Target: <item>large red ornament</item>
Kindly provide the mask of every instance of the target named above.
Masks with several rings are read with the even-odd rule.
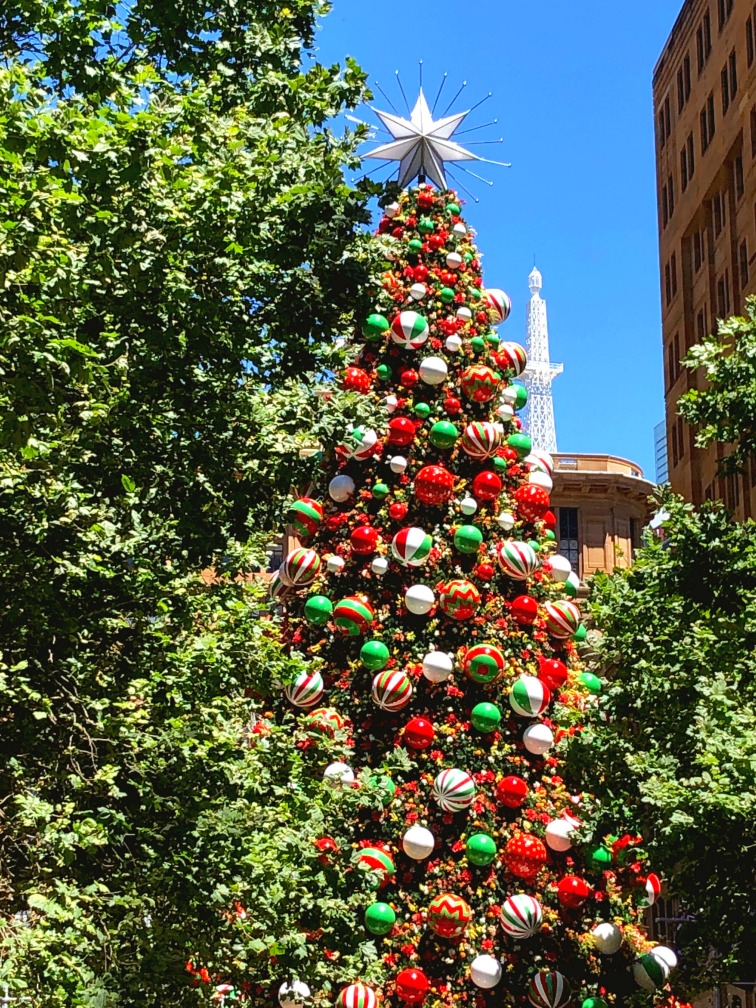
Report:
[[[538,601],[529,595],[521,595],[512,600],[511,605],[511,613],[513,617],[518,624],[523,626],[532,625],[536,618],[538,613]]]
[[[414,491],[420,501],[429,505],[440,505],[446,503],[452,496],[454,484],[454,475],[442,466],[438,465],[426,465],[416,475],[414,481]]]
[[[499,801],[508,808],[518,808],[525,802],[528,792],[528,786],[524,779],[516,775],[509,775],[498,782],[496,789],[496,795]]]
[[[502,481],[496,472],[489,471],[483,471],[476,476],[473,481],[471,487],[473,495],[480,500],[486,501],[496,499],[501,492],[503,487]]]
[[[548,855],[545,845],[540,839],[529,834],[521,833],[508,841],[504,851],[504,862],[507,869],[513,874],[527,881],[533,881],[546,862]]]
[[[345,369],[342,376],[342,384],[343,388],[365,393],[371,388],[371,380],[368,374],[363,370],[357,367],[351,366]]]
[[[532,522],[541,519],[549,509],[550,499],[548,492],[542,487],[535,484],[525,483],[516,489],[513,496],[516,502],[519,515],[526,521]]]
[[[415,439],[416,430],[414,422],[410,419],[406,417],[395,417],[389,422],[387,439],[390,444],[401,446],[405,446],[411,443]]]
[[[396,978],[396,993],[401,999],[409,1004],[417,1004],[425,998],[429,987],[429,980],[422,970],[409,968],[400,972]]]
[[[568,668],[564,663],[556,659],[546,659],[540,656],[538,676],[551,690],[559,690],[568,677]]]
[[[557,888],[557,894],[559,901],[565,908],[574,910],[579,908],[592,894],[592,889],[584,879],[578,876],[570,875],[561,879]]]
[[[406,725],[404,731],[404,741],[410,748],[418,750],[423,750],[432,744],[435,736],[435,730],[431,722],[425,718],[419,717],[413,717]]]
[[[360,554],[368,554],[374,552],[376,546],[379,538],[379,534],[377,530],[371,526],[367,525],[360,525],[353,530],[350,537],[350,541],[353,552]]]

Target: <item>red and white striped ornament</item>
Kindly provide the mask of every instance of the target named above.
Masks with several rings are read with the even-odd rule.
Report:
[[[377,1008],[377,997],[374,991],[369,987],[361,983],[357,983],[344,988],[340,993],[337,1000],[337,1004],[338,1008]]]
[[[580,612],[575,603],[567,600],[558,600],[553,602],[549,601],[543,605],[547,632],[556,639],[565,639],[573,636],[578,630],[580,623]]]
[[[291,587],[304,587],[312,583],[320,572],[321,562],[319,555],[315,550],[302,547],[298,547],[289,553],[279,568],[279,577],[284,584]]]
[[[442,811],[453,812],[463,811],[471,805],[475,798],[475,785],[471,776],[465,771],[457,769],[447,769],[438,774],[434,781],[432,794]]]
[[[527,894],[516,894],[506,899],[501,910],[501,927],[507,935],[518,940],[525,940],[535,935],[542,925],[543,921],[542,909],[539,901]]]
[[[427,560],[433,545],[432,537],[421,528],[415,527],[409,527],[400,530],[393,538],[391,545],[393,555],[403,566],[419,566]]]
[[[523,581],[532,576],[538,568],[540,563],[538,556],[535,551],[528,543],[509,540],[499,545],[498,552],[498,560],[503,571],[511,578]]]
[[[518,343],[509,341],[505,341],[498,344],[495,354],[492,356],[498,367],[505,371],[513,373],[515,377],[521,375],[524,371],[527,365],[527,355],[525,349]]]
[[[528,987],[528,999],[535,1008],[565,1008],[571,1002],[571,994],[564,976],[557,971],[541,970],[533,978]]]
[[[501,442],[502,436],[500,428],[495,424],[483,421],[469,423],[464,430],[460,444],[464,451],[473,458],[478,459],[490,458],[495,454]]]
[[[551,699],[550,690],[542,680],[535,676],[529,675],[523,675],[512,685],[509,695],[509,702],[515,713],[524,717],[537,717],[547,709]]]
[[[322,697],[324,690],[324,683],[320,673],[303,671],[289,684],[285,688],[285,694],[288,700],[295,706],[305,708],[314,706]]]
[[[393,320],[391,326],[391,338],[397,344],[406,348],[417,349],[427,341],[429,331],[428,322],[423,316],[416,312],[408,310],[399,313]]]
[[[405,672],[401,670],[385,670],[374,677],[372,687],[372,696],[377,705],[382,709],[388,711],[398,711],[407,705],[411,698],[413,690],[411,681]]]
[[[508,317],[511,311],[511,299],[502,289],[486,289],[483,293],[483,302],[489,313],[491,324],[498,325],[505,321]]]
[[[361,425],[350,428],[344,441],[339,448],[340,453],[345,457],[363,461],[369,458],[373,455],[378,439],[376,431]]]

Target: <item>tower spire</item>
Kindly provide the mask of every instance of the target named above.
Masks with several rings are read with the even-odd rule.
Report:
[[[523,376],[529,395],[526,419],[533,447],[551,454],[557,452],[557,445],[551,385],[555,377],[562,373],[563,365],[550,362],[547,312],[546,303],[541,296],[542,276],[535,264],[527,280],[532,296],[527,308],[527,344],[528,364]]]

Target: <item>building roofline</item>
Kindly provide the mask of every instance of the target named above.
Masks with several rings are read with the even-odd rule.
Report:
[[[678,30],[683,22],[689,15],[699,0],[685,0],[681,9],[667,37],[653,70],[652,80],[655,86],[657,77],[661,69],[668,51],[678,32]]]

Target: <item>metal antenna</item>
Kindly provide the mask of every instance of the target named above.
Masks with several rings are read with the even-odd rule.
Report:
[[[398,70],[396,70],[395,75],[399,88],[407,108],[407,112],[411,115],[411,111],[408,100],[404,91],[400,78]]]
[[[458,91],[451,100],[442,114],[442,117],[446,115],[446,114],[467,85],[467,81],[463,81],[463,82]]]
[[[400,115],[399,111],[396,108],[391,100],[382,88],[378,81],[376,79],[375,86],[376,86],[391,108],[396,115]]]
[[[488,180],[481,176],[473,172],[461,165],[457,165],[460,169],[473,177],[485,183],[490,186],[494,185],[493,181]]]
[[[382,127],[369,123],[350,114],[345,114],[345,118],[349,121],[357,124],[366,126],[375,131],[386,134],[388,136],[392,135],[387,130]]]
[[[419,59],[419,87],[421,91],[423,87],[423,61]]]
[[[362,175],[358,177],[355,181],[358,182],[368,177],[382,168],[390,164],[392,164],[392,160],[385,160],[375,167],[366,172]]]
[[[490,91],[484,98],[479,101],[468,110],[468,114],[476,109],[482,105],[487,100],[492,97],[492,93]]]
[[[475,203],[479,203],[479,198],[474,195],[464,184],[454,173],[451,168],[447,167],[448,174],[454,178],[456,185],[464,191]]]
[[[435,109],[448,76],[448,73],[445,72],[442,77],[442,80],[432,107],[432,114],[435,114]]]
[[[459,131],[457,135],[461,135],[481,129],[485,128],[489,126],[498,124],[498,117],[488,122],[475,127],[471,127],[463,131]]]
[[[468,143],[468,146],[480,145],[485,144],[497,144],[503,142],[503,137],[496,139],[492,140],[480,141],[472,141]]]

